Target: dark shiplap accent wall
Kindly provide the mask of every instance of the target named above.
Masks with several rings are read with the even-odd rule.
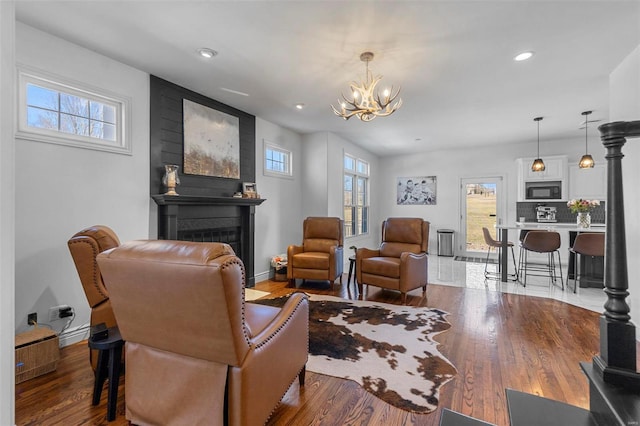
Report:
[[[236,109],[155,76],[151,75],[150,80],[150,95],[151,99],[150,122],[150,194],[160,194],[165,192],[162,182],[165,164],[176,164],[180,166],[179,176],[181,183],[177,188],[177,192],[184,195],[228,197],[241,190],[242,182],[255,182],[255,116]],[[188,175],[183,173],[183,98],[239,118],[240,128],[240,179],[231,179],[215,177]]]

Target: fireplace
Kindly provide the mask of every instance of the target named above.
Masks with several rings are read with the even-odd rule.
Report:
[[[221,242],[229,244],[237,255],[244,263],[246,275],[246,286],[251,287],[255,286],[254,271],[254,255],[255,207],[266,200],[258,199],[227,197],[151,195],[159,207],[158,216],[158,238],[163,239],[168,239],[203,242]]]

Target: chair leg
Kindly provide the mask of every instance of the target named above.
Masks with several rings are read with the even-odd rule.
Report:
[[[300,386],[304,386],[305,382],[306,369],[306,365],[304,365],[298,376]]]
[[[562,273],[561,258],[560,251],[558,250],[556,250],[556,252],[558,256],[558,267],[560,274],[561,287],[564,292],[565,287]]]
[[[578,292],[578,272],[581,268],[578,268],[578,259],[579,259],[581,255],[580,256],[577,252],[573,258],[573,292],[576,293]],[[569,274],[567,271],[567,287],[569,284]]]
[[[488,262],[490,254],[491,247],[489,246],[487,250],[487,253],[485,261],[485,265],[484,274],[485,278],[487,278],[489,274],[488,271]]]
[[[524,277],[523,286],[526,287],[527,275],[527,260],[528,251],[524,249],[522,255],[524,256],[524,260],[522,264],[524,265]]]
[[[405,305],[406,305],[407,299],[407,294],[408,293],[404,292],[400,294],[402,294],[402,304]]]
[[[511,246],[512,258],[514,266],[515,274],[515,281],[517,282],[519,279],[519,274],[518,269],[516,265],[515,258],[514,249],[513,251],[513,246]]]

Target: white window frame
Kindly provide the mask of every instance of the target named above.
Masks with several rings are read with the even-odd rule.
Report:
[[[265,176],[269,176],[293,179],[293,152],[283,147],[263,139],[264,146],[263,155],[263,173]],[[267,168],[267,151],[269,150],[276,151],[287,155],[287,162],[288,172],[281,172],[273,170]]]
[[[17,72],[18,84],[18,122],[16,138],[94,150],[111,152],[128,155],[132,155],[132,147],[130,135],[130,109],[131,102],[130,98],[99,88],[51,74],[47,72],[22,65],[20,65]],[[56,130],[32,127],[27,124],[27,84],[32,84],[59,92],[76,96],[115,107],[116,111],[115,136],[115,141],[111,141],[93,137],[62,132]]]
[[[370,234],[369,233],[370,225],[370,174],[371,174],[369,162],[349,153],[345,152],[343,154],[343,169],[342,190],[343,216],[344,214],[344,209],[350,207],[355,218],[355,225],[353,235],[346,236],[346,231],[345,234],[345,238],[355,238]],[[366,231],[362,233],[358,225],[357,203],[358,195],[357,189],[358,187],[358,178],[365,178],[365,198],[363,208],[367,210],[366,227]],[[353,185],[352,204],[350,205],[345,204],[344,195],[345,188],[344,185],[344,176],[349,176],[353,177]],[[352,170],[346,168],[344,164],[347,157],[354,161],[354,169]],[[358,171],[358,162],[365,164],[367,169],[364,173]],[[343,217],[346,228],[346,218]]]

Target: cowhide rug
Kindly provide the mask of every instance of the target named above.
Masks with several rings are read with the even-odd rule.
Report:
[[[352,301],[329,296],[310,295],[309,359],[307,365],[307,370],[323,374],[352,380],[358,383],[366,390],[387,403],[404,410],[419,413],[429,413],[437,408],[440,387],[457,373],[456,368],[438,352],[434,336],[450,328],[450,324],[445,320],[446,312],[437,309],[410,307],[363,301]],[[251,302],[277,306],[284,305],[286,297],[272,299],[262,299]]]

